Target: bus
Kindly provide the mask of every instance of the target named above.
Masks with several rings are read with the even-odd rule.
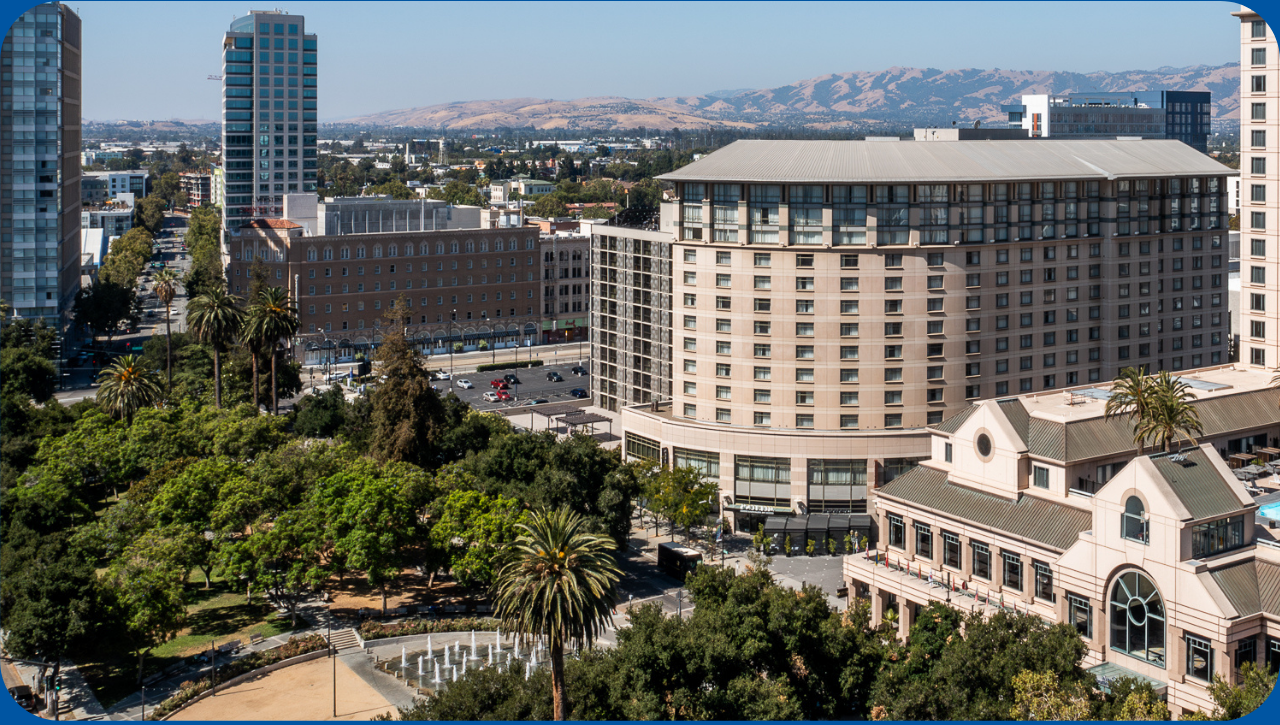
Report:
[[[703,559],[702,553],[688,547],[682,546],[673,542],[663,542],[658,545],[658,566],[665,573],[683,582],[688,574],[694,571]]]

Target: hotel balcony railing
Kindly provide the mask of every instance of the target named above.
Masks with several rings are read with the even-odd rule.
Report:
[[[1076,483],[1070,487],[1073,492],[1093,497],[1104,484],[1084,477],[1079,477]]]
[[[872,549],[844,556],[844,573],[881,589],[896,584],[899,591],[916,594],[920,602],[943,601],[961,610],[981,612],[986,617],[1001,611],[1035,614],[1048,623],[1053,624],[1051,605],[1040,601],[1030,604],[1019,598],[1005,595],[989,583],[953,571],[939,570],[918,562],[911,562],[891,552]]]

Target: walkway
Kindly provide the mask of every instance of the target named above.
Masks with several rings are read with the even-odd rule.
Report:
[[[368,658],[360,656],[354,664],[351,656],[343,656],[336,662],[326,657],[299,664],[249,679],[193,704],[175,713],[170,720],[193,721],[287,720],[294,721],[343,720],[367,720],[381,713],[395,714],[394,709],[397,704],[356,668]],[[407,689],[393,681],[389,682],[402,690]]]

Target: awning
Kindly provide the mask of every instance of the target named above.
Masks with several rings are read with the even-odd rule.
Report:
[[[1166,692],[1166,683],[1160,681],[1128,669],[1111,662],[1106,662],[1086,670],[1096,676],[1099,686],[1104,693],[1110,694],[1109,686],[1113,681],[1122,677],[1129,677],[1141,682],[1150,683],[1157,696],[1164,696]]]
[[[786,523],[789,517],[777,516],[771,516],[766,519],[764,526],[765,534],[769,536],[784,534],[786,527]]]
[[[817,540],[824,540],[828,535],[828,526],[831,516],[828,514],[815,514],[806,516],[807,520],[806,528],[809,536]]]

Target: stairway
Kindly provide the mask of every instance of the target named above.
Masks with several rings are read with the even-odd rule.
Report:
[[[338,631],[334,631],[331,636],[331,645],[338,651],[359,647],[359,642],[355,630],[351,628],[347,628]]]

